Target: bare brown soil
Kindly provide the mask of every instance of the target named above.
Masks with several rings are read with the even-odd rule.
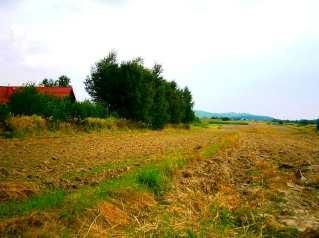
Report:
[[[7,187],[8,182],[17,188],[24,188],[18,184],[32,183],[34,187],[41,187],[42,190],[54,187],[58,187],[70,189],[76,189],[84,185],[94,185],[106,179],[112,178],[126,172],[132,167],[138,167],[143,163],[148,162],[149,156],[158,155],[178,150],[187,150],[205,144],[209,144],[218,134],[218,132],[210,133],[205,133],[201,130],[194,130],[190,131],[184,130],[168,129],[164,131],[118,131],[84,134],[73,136],[47,137],[48,138],[35,137],[23,139],[0,139],[0,184]],[[18,192],[11,196],[17,199]],[[5,196],[1,196],[2,200],[11,194],[9,193]]]

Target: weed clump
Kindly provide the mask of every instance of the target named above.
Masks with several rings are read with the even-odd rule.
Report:
[[[137,176],[137,180],[139,184],[143,185],[149,189],[153,192],[158,195],[160,192],[163,186],[163,180],[161,175],[159,171],[157,170],[142,170]]]

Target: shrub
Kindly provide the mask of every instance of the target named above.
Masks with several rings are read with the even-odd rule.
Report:
[[[54,121],[69,121],[75,118],[79,119],[83,119],[89,117],[93,117],[106,118],[107,112],[104,106],[97,103],[93,103],[89,101],[79,102],[73,102],[67,97],[63,99],[57,98],[53,96],[44,95],[37,92],[35,86],[26,86],[13,94],[10,100],[9,106],[11,111],[14,115],[28,115],[30,116],[35,114],[49,118]]]
[[[74,107],[72,102],[67,98],[63,99],[59,99],[52,97],[50,97],[46,96],[46,101],[44,105],[43,106],[43,111],[38,113],[38,115],[42,115],[55,121],[66,121],[71,120],[74,116]]]
[[[26,133],[32,133],[37,132],[46,128],[46,121],[42,117],[35,115],[31,115],[33,116],[17,116],[8,118],[6,122],[8,127],[14,134],[19,135],[23,135]]]
[[[11,112],[15,115],[26,115],[30,116],[34,114],[42,115],[47,100],[46,96],[39,94],[34,86],[27,86],[22,89],[17,91],[11,96],[9,105]]]
[[[9,117],[10,113],[9,108],[7,105],[0,105],[0,124],[5,122],[5,120]]]
[[[47,117],[57,121],[63,121],[72,118],[73,114],[73,106],[71,101],[67,98],[63,99],[59,99],[55,97],[41,94],[37,92],[35,86],[27,86],[14,93],[11,97],[9,105],[11,112],[15,115],[26,115],[30,116],[35,114],[41,116]]]
[[[107,111],[105,107],[101,104],[91,102],[87,100],[83,102],[78,102],[74,103],[74,117],[78,118],[79,119],[83,119],[88,117],[105,118],[107,115]]]

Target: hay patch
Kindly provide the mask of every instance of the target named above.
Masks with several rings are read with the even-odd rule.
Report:
[[[109,202],[104,202],[98,205],[98,207],[100,212],[102,216],[107,222],[110,226],[123,226],[128,224],[129,222],[129,217],[126,212],[122,210],[115,205]]]
[[[25,199],[30,196],[39,191],[39,187],[33,183],[27,182],[7,181],[1,181],[0,184],[0,201],[2,202],[7,201],[13,199],[20,200]]]

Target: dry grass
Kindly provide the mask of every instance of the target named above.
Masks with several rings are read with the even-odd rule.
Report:
[[[13,200],[25,199],[29,197],[39,191],[39,187],[36,185],[30,182],[6,181],[0,181],[0,202],[2,202],[15,199]]]
[[[27,133],[31,134],[35,134],[40,132],[41,131],[46,129],[46,120],[41,117],[36,115],[31,115],[33,116],[21,116],[9,117],[6,122],[8,126],[12,131],[15,135],[22,135]]]

